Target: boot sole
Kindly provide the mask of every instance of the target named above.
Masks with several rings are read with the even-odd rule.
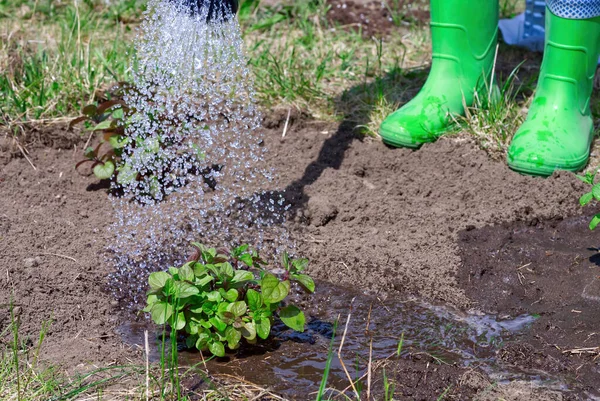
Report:
[[[396,132],[392,131],[388,131],[380,128],[379,135],[384,143],[390,146],[398,148],[407,148],[416,149],[420,148],[423,144],[435,142],[440,136],[436,136],[433,138],[428,138],[416,139],[410,140],[409,138],[403,139],[407,136],[399,136]]]
[[[508,162],[508,167],[517,172],[529,175],[547,177],[551,175],[556,171],[564,171],[577,172],[582,170],[587,164],[589,159],[589,155],[587,155],[579,160],[574,161],[573,163],[569,163],[570,167],[563,167],[564,163],[557,163],[553,165],[547,165],[547,164],[540,166],[532,163],[519,161]]]

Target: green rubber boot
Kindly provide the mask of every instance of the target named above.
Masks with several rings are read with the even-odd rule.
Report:
[[[578,171],[585,167],[589,156],[589,150],[592,139],[593,125],[589,104],[598,57],[600,38],[600,17],[584,20],[565,19],[554,15],[547,8],[546,13],[546,40],[542,66],[534,99],[529,109],[527,118],[514,137],[508,151],[508,164],[513,169],[526,174],[546,176],[551,174],[556,170]]]
[[[432,65],[428,78],[423,87],[416,97],[384,120],[380,127],[380,134],[384,142],[392,146],[417,148],[424,143],[434,141],[445,132],[453,120],[451,115],[463,115],[465,106],[473,105],[475,91],[479,90],[487,97],[486,90],[489,86],[497,39],[498,11],[498,0],[431,0]]]

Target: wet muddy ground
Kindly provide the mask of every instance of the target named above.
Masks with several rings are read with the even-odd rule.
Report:
[[[295,399],[310,399],[327,354],[330,332],[327,328],[340,316],[336,347],[349,310],[349,296],[356,297],[343,356],[353,377],[365,373],[370,335],[374,337],[373,366],[378,368],[373,377],[373,392],[381,395],[384,365],[388,379],[396,385],[397,399],[435,399],[444,393],[447,399],[585,399],[598,394],[599,294],[596,249],[600,235],[585,228],[589,210],[581,211],[576,200],[585,188],[571,173],[558,173],[547,179],[525,177],[510,171],[502,162],[493,161],[465,136],[443,139],[417,151],[387,148],[379,141],[358,136],[347,124],[327,124],[295,119],[283,140],[281,134],[285,118],[275,114],[265,120],[265,144],[270,149],[267,162],[279,171],[279,186],[292,204],[288,226],[298,243],[298,253],[311,259],[310,273],[324,283],[309,314],[320,323],[312,326],[312,340],[298,342],[283,333],[271,348],[212,363],[211,370],[233,372]],[[50,131],[58,144],[29,145],[31,165],[18,153],[4,157],[0,180],[0,224],[2,275],[0,282],[0,332],[10,322],[7,305],[13,297],[23,334],[35,339],[44,319],[54,320],[44,347],[44,359],[75,371],[89,364],[128,360],[142,362],[140,350],[122,328],[133,321],[102,288],[112,267],[104,262],[104,248],[110,239],[104,229],[112,215],[106,192],[93,177],[83,177],[73,170],[84,142],[57,126]],[[330,385],[342,391],[349,383],[335,361]],[[478,328],[496,327],[493,339],[477,333]],[[401,357],[393,356],[403,331],[405,343]],[[368,310],[373,307],[369,332],[365,333]]]
[[[545,372],[556,377],[560,377],[569,384],[598,396],[600,372],[600,344],[598,323],[600,319],[600,254],[598,248],[600,236],[589,232],[588,225],[591,216],[540,221],[534,219],[525,223],[502,224],[480,229],[469,228],[460,234],[461,256],[463,263],[459,272],[460,284],[477,309],[506,316],[516,316],[524,314],[539,316],[529,330],[500,349],[498,353],[499,359],[515,368]]]

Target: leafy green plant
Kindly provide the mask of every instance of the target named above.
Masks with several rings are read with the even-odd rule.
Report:
[[[110,179],[117,176],[119,171],[116,167],[121,159],[122,151],[131,140],[126,136],[125,123],[132,112],[122,98],[124,91],[128,88],[127,84],[120,83],[109,94],[109,99],[99,104],[89,104],[83,108],[82,115],[71,121],[69,128],[81,123],[85,126],[86,130],[91,131],[91,136],[95,133],[100,134],[100,143],[94,147],[87,147],[84,152],[85,158],[76,164],[75,169],[87,163],[91,163],[92,173],[99,179]]]
[[[267,339],[270,333],[274,316],[278,316],[284,324],[296,331],[304,331],[305,315],[297,306],[284,303],[294,281],[310,293],[314,292],[314,280],[302,272],[308,264],[308,259],[290,259],[286,252],[282,257],[283,274],[279,277],[264,268],[265,264],[256,251],[250,250],[248,245],[243,245],[230,251],[210,248],[198,243],[191,243],[197,249],[191,260],[179,267],[170,267],[167,272],[156,272],[149,275],[150,290],[147,299],[147,305],[143,311],[150,313],[153,321],[160,325],[168,324],[172,329],[185,336],[187,347],[195,347],[201,351],[210,351],[213,355],[221,357],[225,355],[225,347],[235,351],[243,339],[252,345],[260,339]]]
[[[105,103],[98,106],[89,105],[84,108],[84,116],[80,117],[74,121],[83,119],[100,120],[95,126],[88,128],[92,131],[98,131],[102,132],[102,138],[99,144],[94,147],[87,147],[84,152],[85,159],[79,161],[76,165],[76,169],[87,163],[91,163],[91,168],[94,175],[99,179],[110,179],[117,174],[116,167],[117,163],[120,159],[123,148],[127,142],[122,132],[124,131],[122,121],[124,114],[124,107],[118,107],[105,111]],[[108,150],[105,150],[108,145]]]
[[[140,135],[134,130],[127,129],[130,124],[141,116],[138,112],[124,101],[125,94],[133,94],[137,90],[127,82],[122,82],[106,93],[107,99],[98,104],[91,104],[84,107],[81,116],[71,121],[70,127],[83,123],[86,130],[99,135],[99,142],[95,147],[89,146],[84,151],[84,158],[75,165],[76,170],[90,162],[91,171],[99,180],[112,180],[116,188],[127,186],[137,186],[139,197],[149,196],[158,200],[165,192],[165,187],[178,187],[186,184],[185,174],[202,175],[206,184],[213,189],[216,185],[212,173],[221,169],[221,165],[214,165],[201,169],[196,167],[206,156],[197,145],[193,145],[193,151],[179,155],[178,160],[171,161],[162,156],[161,149],[166,149],[174,145],[173,139],[160,133],[148,136]],[[168,160],[164,162],[155,164],[162,166],[162,172],[147,168],[145,172],[138,171],[129,163],[124,162],[123,152],[130,152],[134,149],[141,149],[150,160]],[[168,119],[174,127],[181,122],[164,115],[151,115],[152,121],[163,121]],[[165,177],[182,177],[165,185]],[[181,164],[193,166],[182,173]]]
[[[593,172],[587,172],[584,176],[577,175],[578,178],[585,183],[591,186],[591,191],[586,193],[580,197],[579,202],[581,206],[584,206],[591,202],[593,199],[600,200],[600,183],[595,183],[595,178],[597,174],[597,171]],[[600,222],[600,213],[597,213],[592,219],[589,224],[590,230],[594,230]]]

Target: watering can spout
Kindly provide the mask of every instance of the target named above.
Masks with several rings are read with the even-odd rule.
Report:
[[[238,0],[169,0],[184,12],[196,17],[206,19],[206,22],[212,22],[227,21],[234,17],[238,8]]]

